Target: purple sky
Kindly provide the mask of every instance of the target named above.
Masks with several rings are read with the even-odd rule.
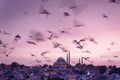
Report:
[[[88,63],[93,62],[93,64],[98,65],[106,64],[107,65],[114,65],[120,66],[119,64],[120,58],[120,35],[119,37],[120,31],[120,6],[119,4],[111,3],[107,2],[110,0],[43,0],[46,2],[44,3],[40,0],[0,0],[0,29],[1,31],[5,31],[11,34],[11,36],[0,33],[0,40],[1,40],[5,43],[9,43],[9,47],[13,47],[15,48],[12,52],[7,58],[4,54],[0,54],[0,63],[9,63],[15,61],[24,64],[29,65],[38,64],[33,61],[36,59],[29,54],[31,53],[37,56],[36,58],[42,61],[42,64],[47,63],[53,63],[59,56],[66,58],[66,53],[62,51],[58,48],[53,48],[53,46],[52,42],[56,41],[64,45],[71,53],[71,63],[74,64],[78,61],[79,57],[90,57],[89,61],[85,61],[85,63]],[[42,33],[44,35],[45,41],[39,42],[37,42],[38,46],[26,43],[26,41],[30,39],[29,38],[30,32],[31,30],[35,30]],[[95,44],[89,41],[86,41],[83,50],[84,51],[88,50],[91,51],[91,54],[83,52],[79,49],[75,47],[75,44],[73,44],[73,40],[79,40],[83,38],[89,38],[87,37],[92,37],[96,40],[98,44]],[[50,40],[46,39],[49,35],[47,31],[52,31],[60,38],[56,39]],[[50,13],[49,17],[43,14],[39,14],[40,9],[39,11],[41,5],[50,12]],[[45,53],[45,57],[49,57],[49,58],[51,62],[47,62],[45,58],[40,55],[40,53],[45,51],[47,50],[50,52],[46,54]],[[16,34],[18,34],[22,37],[19,41],[15,42],[13,41]],[[74,27],[74,21],[76,21],[79,23],[84,25],[85,26],[79,27]],[[62,34],[57,30],[65,30],[69,32],[71,34]],[[78,5],[78,7],[77,8],[73,10],[68,7],[75,6],[73,5]],[[70,16],[64,16],[63,12],[68,12]],[[115,43],[113,44],[115,45],[111,45],[111,42]],[[107,18],[102,16],[104,15],[108,17]],[[114,57],[112,56],[117,56],[119,57]],[[71,30],[67,29],[71,28]]]

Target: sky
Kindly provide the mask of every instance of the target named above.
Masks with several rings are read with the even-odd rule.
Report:
[[[115,65],[120,66],[119,62],[120,60],[120,35],[119,37],[120,31],[120,7],[119,0],[117,0],[117,3],[113,3],[108,0],[0,0],[0,39],[2,43],[7,45],[4,49],[1,45],[3,44],[0,44],[0,63],[4,63],[9,64],[14,61],[18,62],[18,63],[27,65],[46,64],[53,64],[56,60],[57,58],[62,57],[66,60],[66,55],[70,50],[71,58],[71,64],[76,64],[79,60],[79,58],[84,57],[91,57],[87,60],[84,60],[84,63],[88,64],[101,65]],[[87,39],[82,43],[84,45],[83,49],[76,48],[76,44],[72,42],[75,40],[80,41],[78,40],[84,39],[83,38]],[[55,42],[60,43],[64,48],[68,50],[67,52],[62,51],[58,46],[58,48],[54,48],[53,43]],[[42,41],[37,41],[33,39],[33,35],[35,34],[37,33],[41,34]],[[49,39],[47,38],[52,34],[49,32],[53,32],[52,33],[59,38],[55,38]],[[48,11],[48,15],[40,13],[44,9]],[[92,38],[98,43],[94,43],[88,39]],[[35,42],[37,45],[26,42],[28,41]],[[15,39],[16,34],[17,35],[21,36],[16,40]],[[45,51],[47,51],[42,57],[41,53]],[[66,31],[66,33],[62,33],[59,31]],[[71,7],[77,6],[77,7],[71,9]],[[31,56],[31,54],[35,55],[36,56]],[[89,53],[85,51],[89,51],[91,53]],[[76,26],[76,25],[80,25],[81,26]],[[5,55],[9,54],[9,56]]]

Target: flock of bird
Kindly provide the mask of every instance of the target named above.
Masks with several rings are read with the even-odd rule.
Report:
[[[58,48],[64,52],[67,53],[71,50],[69,50],[63,45],[63,44],[56,41],[52,41],[55,39],[56,40],[60,37],[57,34],[52,31],[48,30],[47,33],[49,34],[46,38],[46,35],[45,37],[43,33],[35,30],[31,30],[29,35],[28,37],[29,39],[25,42],[28,44],[38,46],[39,41],[40,42],[43,42],[49,40],[51,40],[49,41],[53,44],[53,48],[55,49]],[[88,36],[90,37],[83,38],[79,40],[75,40],[71,41],[75,46],[76,48],[81,50],[82,53],[87,53],[92,54],[92,52],[88,50],[83,50],[84,46],[86,45],[85,42],[88,41],[89,41],[97,45],[98,44],[99,44],[95,39],[95,38]],[[0,53],[6,55],[4,56],[9,57],[10,54],[14,51],[15,47],[9,47],[9,44],[8,43],[4,43],[1,39],[0,42]],[[42,0],[42,1],[44,5],[42,5],[39,7],[39,11],[38,13],[42,15],[46,15],[47,19],[52,13],[51,12],[47,10],[44,6],[49,0]],[[70,29],[71,31],[72,27],[71,27],[69,28],[67,29],[69,30],[65,30],[55,29],[57,30],[59,34],[63,35],[66,34],[71,35]],[[41,52],[40,55],[45,58],[47,62],[50,62],[50,57],[45,56],[45,54],[50,53],[50,51],[48,50]],[[73,23],[74,27],[83,27],[86,25],[79,23],[79,21],[75,20],[74,20],[73,19]],[[14,37],[13,41],[16,42],[17,42],[22,39],[22,35],[16,34]],[[36,55],[32,53],[29,53],[29,55],[33,58],[35,58],[35,62],[37,63],[41,63],[42,61],[36,58]],[[74,11],[74,9],[78,8],[80,6],[76,5],[71,5],[73,6],[66,6],[70,9]],[[0,35],[12,36],[10,35],[13,35],[9,33],[4,31],[0,31]],[[120,1],[116,0],[110,0],[109,3],[114,3],[119,4]],[[70,13],[69,12],[65,12],[64,11],[63,16],[68,17],[70,16]],[[108,15],[107,15],[104,13],[103,15],[102,13],[102,17],[106,19],[108,19]],[[84,60],[88,60],[89,62],[90,57],[84,57],[83,56]],[[26,15],[27,15],[30,13],[26,11],[22,12]],[[112,42],[109,44],[112,46],[116,43]],[[111,48],[107,48],[107,50],[111,50]],[[116,58],[119,56],[114,56],[112,57]],[[108,62],[113,62],[110,60],[108,60]]]

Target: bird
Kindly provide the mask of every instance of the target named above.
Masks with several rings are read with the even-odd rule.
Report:
[[[94,44],[98,44],[96,40],[92,37],[88,37],[88,40],[94,43]]]
[[[63,52],[67,52],[70,51],[65,48],[66,47],[61,46],[59,47]]]
[[[90,57],[81,57],[86,60],[90,59]]]
[[[57,48],[61,45],[63,45],[57,42],[52,42],[54,47],[52,48]]]
[[[91,54],[91,52],[87,50],[86,51],[82,51],[84,54],[84,52],[87,53]]]
[[[1,31],[0,31],[1,34],[3,32]]]
[[[37,59],[35,59],[36,64],[37,63],[40,63],[43,62]]]
[[[21,39],[21,36],[17,34],[15,37],[14,41],[17,41]]]
[[[45,41],[44,35],[40,32],[35,30],[31,30],[30,33],[29,37],[28,35],[29,39],[30,39],[35,42],[40,42]]]
[[[112,56],[116,58],[119,56]]]
[[[70,34],[70,32],[64,30],[60,30],[58,29],[59,32],[63,34],[64,34],[67,33],[65,34]]]
[[[49,38],[48,36],[47,39],[52,40],[54,38],[58,38],[58,36],[56,36],[54,32],[50,31],[46,31],[50,34]]]
[[[44,4],[48,1],[50,0],[42,0],[43,5]]]
[[[25,41],[29,44],[37,45],[35,42],[29,41]]]
[[[44,14],[48,17],[51,13],[46,9],[45,10],[44,6],[41,5],[39,9],[39,12],[37,13]]]
[[[0,44],[3,44],[2,40],[0,40]]]
[[[75,42],[76,48],[82,49],[84,45],[81,45],[81,42],[85,42],[86,40],[86,38],[84,38],[82,39],[78,40],[80,41],[74,40],[73,41],[74,44]]]
[[[73,27],[81,27],[85,26],[85,25],[76,20],[74,20],[73,23]]]
[[[11,34],[4,31],[3,32],[4,35],[9,35],[10,37]]]
[[[67,16],[66,17],[71,15],[67,12],[62,13],[65,15],[63,16]]]
[[[78,5],[72,5],[74,6],[70,6],[69,9],[74,9],[78,7]]]
[[[114,61],[109,59],[107,61],[111,63]]]
[[[24,14],[28,15],[29,13],[25,11],[24,10]]]
[[[116,3],[116,0],[109,0],[109,2]]]
[[[50,52],[47,50],[45,51],[41,53],[40,52],[41,56],[45,56],[43,55]]]
[[[32,56],[30,57],[35,57],[37,56],[31,53],[28,53]]]
[[[116,43],[112,42],[109,44],[113,45]]]
[[[105,14],[102,14],[102,16],[106,19],[109,17]]]

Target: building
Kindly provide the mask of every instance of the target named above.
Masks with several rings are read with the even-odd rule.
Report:
[[[63,59],[65,58],[59,57],[55,63],[54,61],[53,67],[56,69],[62,70],[66,69],[67,65],[67,62]]]

